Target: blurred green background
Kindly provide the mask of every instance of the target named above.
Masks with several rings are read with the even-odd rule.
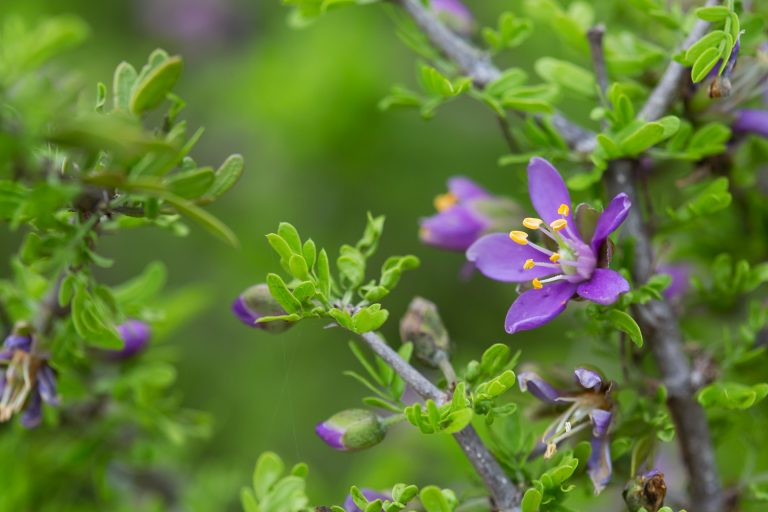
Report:
[[[467,283],[458,279],[464,256],[423,247],[417,237],[417,220],[432,213],[432,198],[444,190],[447,176],[468,174],[493,191],[523,199],[524,181],[518,169],[497,167],[497,157],[507,152],[492,113],[472,101],[461,101],[443,108],[436,119],[427,122],[411,111],[380,112],[376,105],[394,83],[415,84],[416,58],[395,36],[394,26],[382,6],[337,10],[307,29],[293,30],[287,24],[288,11],[275,0],[146,0],[95,2],[88,0],[4,0],[3,12],[19,14],[31,22],[52,14],[73,13],[83,18],[93,30],[89,41],[64,60],[81,72],[84,86],[93,91],[96,81],[109,81],[116,63],[125,59],[139,66],[156,46],[185,56],[185,70],[176,92],[189,104],[183,115],[193,128],[202,124],[207,130],[192,156],[199,162],[217,164],[233,151],[244,154],[247,170],[235,189],[210,209],[234,229],[243,246],[233,251],[194,226],[187,238],[172,238],[158,230],[135,230],[101,242],[101,252],[118,262],[102,278],[115,284],[136,274],[151,260],[162,260],[169,268],[169,291],[195,285],[207,300],[203,310],[173,335],[170,342],[178,351],[178,380],[185,406],[210,412],[216,420],[212,438],[186,445],[188,505],[195,510],[237,509],[238,488],[248,483],[254,462],[263,450],[276,450],[290,463],[306,461],[311,467],[310,493],[318,503],[341,503],[350,483],[382,489],[398,481],[464,487],[471,473],[451,438],[423,436],[406,426],[395,429],[386,444],[355,455],[331,451],[312,433],[315,424],[341,409],[359,405],[365,390],[341,372],[356,365],[347,347],[348,335],[307,322],[278,337],[246,328],[230,314],[230,303],[241,291],[278,267],[264,236],[285,219],[329,250],[357,239],[364,225],[366,211],[388,216],[377,264],[387,255],[413,253],[422,258],[423,268],[406,275],[396,293],[384,303],[393,313],[383,332],[397,345],[397,322],[411,297],[418,294],[437,301],[458,348],[457,360],[465,362],[493,342],[507,342],[515,349],[523,349],[523,360],[534,360],[544,354],[567,367],[586,362],[601,364],[601,356],[565,343],[568,320],[563,318],[536,332],[507,337],[502,322],[515,288],[476,277]],[[498,0],[470,4],[487,23],[507,4]],[[0,261],[7,262],[18,240],[4,230],[0,234]],[[556,55],[544,33],[530,43]],[[4,262],[0,276],[10,272]]]

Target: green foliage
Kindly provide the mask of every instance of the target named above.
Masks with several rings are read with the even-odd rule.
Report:
[[[514,14],[510,12],[504,12],[499,16],[497,29],[487,27],[483,29],[482,34],[484,39],[494,52],[498,52],[504,49],[513,48],[522,44],[525,40],[529,38],[533,30],[532,24],[529,19],[519,18]]]
[[[416,93],[401,86],[395,86],[389,95],[378,104],[382,110],[387,110],[393,106],[410,107],[418,108],[423,118],[428,119],[434,116],[436,108],[470,90],[471,84],[471,79],[467,77],[460,77],[453,79],[448,78],[432,66],[425,65],[421,67],[420,82],[423,94]]]
[[[753,267],[747,260],[741,260],[734,262],[732,256],[726,252],[717,256],[712,262],[708,273],[709,279],[705,280],[698,276],[692,277],[692,284],[703,299],[716,303],[727,305],[733,303],[739,296],[752,292],[759,286],[768,281],[768,263],[761,263]]]
[[[768,383],[763,383],[750,386],[732,382],[718,382],[707,386],[700,390],[697,399],[704,407],[721,407],[734,410],[742,410],[752,407],[764,399],[768,393]]]
[[[572,484],[566,484],[580,466],[584,464],[589,455],[589,445],[585,443],[573,451],[562,452],[553,459],[550,468],[532,481],[532,486],[526,490],[521,503],[521,512],[543,512],[563,510],[562,502],[566,499],[568,494],[577,487]],[[578,456],[573,456],[578,452]]]
[[[716,26],[722,26],[722,30],[714,30],[708,33],[692,44],[679,59],[683,64],[691,67],[691,77],[694,83],[702,81],[716,66],[720,62],[717,74],[722,74],[741,32],[739,16],[734,12],[734,2],[728,2],[726,6],[721,5],[702,7],[695,10],[698,18],[712,23]]]
[[[318,252],[313,240],[302,241],[295,227],[288,223],[281,223],[276,233],[267,235],[268,242],[280,258],[280,264],[293,279],[287,283],[279,275],[272,273],[266,277],[271,294],[286,311],[286,315],[258,319],[266,322],[278,320],[297,321],[304,318],[331,318],[342,327],[356,333],[362,333],[376,330],[387,320],[389,313],[376,302],[386,296],[397,284],[403,271],[418,268],[419,260],[414,256],[391,256],[382,266],[379,279],[365,282],[368,259],[375,254],[383,230],[384,218],[370,215],[362,238],[354,245],[342,245],[336,264],[338,274],[336,279],[331,275],[328,257],[324,248]]]
[[[241,500],[244,512],[297,512],[311,510],[308,506],[309,500],[306,494],[306,478],[308,471],[306,464],[297,464],[285,475],[285,465],[279,456],[271,452],[265,452],[258,458],[254,472],[252,488],[243,488],[241,492]]]
[[[405,406],[402,401],[405,390],[405,382],[396,372],[379,357],[375,357],[375,365],[370,362],[354,342],[349,342],[350,349],[370,378],[353,371],[345,371],[344,374],[354,379],[375,394],[364,398],[362,402],[369,406],[389,410],[395,413],[401,413]],[[409,363],[413,350],[413,345],[409,343],[404,343],[397,352],[405,361]]]

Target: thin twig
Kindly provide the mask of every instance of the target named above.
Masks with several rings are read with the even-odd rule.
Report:
[[[601,92],[601,97],[607,104],[607,100],[605,96],[608,82],[606,65],[604,53],[603,40],[605,32],[605,25],[599,24],[588,30],[587,35],[590,47],[590,51],[594,70],[597,82]]]
[[[511,482],[502,468],[479,437],[472,425],[453,435],[490,492],[497,510],[504,512],[518,512],[522,494],[521,489]],[[380,337],[375,333],[370,332],[360,335],[371,349],[389,365],[418,394],[423,398],[432,400],[439,404],[444,404],[449,397],[407,362]]]
[[[421,0],[394,0],[401,5],[419,27],[427,36],[435,47],[439,49],[445,56],[458,65],[462,72],[471,78],[477,87],[482,88],[499,78],[502,74],[501,70],[494,65],[487,53],[481,51],[453,32],[436,17],[432,11],[425,6]],[[560,114],[556,113],[552,116],[553,124],[569,144],[574,147],[594,139],[594,134],[570,121]]]

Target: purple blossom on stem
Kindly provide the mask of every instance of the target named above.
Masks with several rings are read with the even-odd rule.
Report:
[[[541,441],[546,445],[545,458],[553,456],[556,452],[558,444],[579,432],[591,428],[592,437],[591,442],[592,450],[588,465],[588,473],[593,483],[595,494],[599,494],[605,487],[611,478],[612,470],[610,455],[610,441],[608,433],[613,416],[612,410],[613,405],[608,396],[612,387],[596,372],[586,368],[577,368],[574,373],[575,379],[580,389],[575,392],[559,391],[537,374],[529,371],[521,372],[518,376],[518,381],[521,391],[527,391],[545,403],[569,405],[568,409],[562,414],[547,428],[542,436]]]
[[[432,216],[421,220],[420,237],[424,243],[443,249],[457,251],[466,251],[492,224],[491,219],[481,213],[477,207],[478,201],[485,200],[492,198],[491,194],[471,180],[465,177],[458,176],[448,180],[448,192],[436,197],[434,203],[438,213]]]
[[[14,414],[21,414],[21,423],[27,428],[36,428],[42,420],[42,403],[55,406],[59,404],[56,388],[56,379],[55,374],[45,358],[33,353],[33,340],[31,335],[12,334],[6,338],[0,350],[0,422],[8,421]]]
[[[272,296],[267,285],[262,283],[250,287],[236,298],[231,307],[233,314],[243,323],[251,327],[269,332],[276,333],[283,332],[292,326],[295,323],[281,320],[275,320],[267,322],[258,322],[259,318],[271,316],[282,316],[287,314]]]
[[[316,425],[315,431],[322,441],[332,448],[342,451],[353,451],[365,449],[374,446],[383,440],[386,434],[386,427],[378,416],[373,412],[363,409],[350,409],[339,412],[328,419]]]
[[[131,319],[117,326],[118,333],[124,344],[123,349],[110,351],[110,356],[116,359],[126,359],[135,355],[144,349],[150,340],[151,334],[150,326],[146,323],[139,320]]]
[[[360,489],[362,493],[368,501],[382,500],[383,501],[387,500],[391,500],[391,496],[389,493],[385,493],[369,489],[364,488]],[[348,495],[344,502],[343,506],[346,512],[363,512],[355,503],[351,495]]]
[[[680,299],[687,293],[690,288],[691,266],[683,264],[665,264],[658,267],[658,273],[670,275],[671,279],[671,283],[664,291],[664,296],[669,300],[675,301]]]
[[[627,217],[631,204],[627,195],[622,193],[614,197],[599,217],[590,241],[584,242],[573,222],[571,200],[565,183],[555,168],[546,160],[536,157],[531,160],[528,166],[529,193],[534,207],[541,218],[525,218],[522,223],[526,228],[539,231],[553,242],[552,249],[529,241],[527,232],[495,233],[482,237],[467,250],[467,257],[486,277],[503,282],[530,282],[533,288],[521,293],[509,309],[505,322],[506,331],[510,334],[538,327],[548,322],[564,311],[569,300],[575,296],[603,305],[613,304],[620,295],[629,291],[629,284],[620,274],[610,269],[597,267],[601,248],[611,233],[617,229]]]
[[[736,111],[736,116],[732,124],[733,130],[737,132],[748,133],[754,134],[768,139],[768,110],[752,109],[741,109]]]

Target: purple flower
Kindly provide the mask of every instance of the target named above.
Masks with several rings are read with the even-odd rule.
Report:
[[[474,28],[474,20],[472,15],[468,8],[459,0],[431,0],[430,3],[432,9],[438,16],[445,23],[453,30],[461,34],[466,35],[470,34]]]
[[[657,268],[658,273],[670,275],[671,279],[671,283],[664,291],[664,296],[669,300],[673,301],[678,300],[684,296],[690,288],[691,266],[683,264],[668,264],[662,265]]]
[[[768,110],[752,109],[741,109],[736,111],[736,116],[732,124],[733,130],[737,132],[751,133],[768,139]]]
[[[316,425],[315,432],[330,448],[342,451],[355,451],[364,449],[374,446],[383,440],[386,434],[386,427],[375,413],[364,409],[349,409],[336,414],[327,420]]]
[[[586,368],[577,368],[574,373],[579,388],[576,392],[559,391],[534,372],[525,371],[518,374],[518,381],[521,391],[528,391],[537,398],[547,403],[569,405],[568,409],[562,414],[547,428],[542,436],[541,441],[546,445],[545,458],[549,458],[556,452],[558,444],[583,430],[591,428],[592,442],[592,450],[588,465],[588,471],[596,494],[600,493],[610,480],[612,472],[608,431],[611,425],[613,404],[608,398],[611,388],[610,383],[606,383],[598,373]]]
[[[120,337],[124,343],[123,349],[109,351],[111,357],[118,359],[126,359],[135,355],[144,349],[148,342],[151,336],[151,331],[150,327],[147,323],[134,319],[130,319],[116,327]]]
[[[52,368],[48,364],[47,359],[32,352],[33,340],[31,335],[15,333],[6,338],[0,350],[0,422],[8,421],[14,414],[21,414],[22,425],[31,429],[39,425],[42,419],[42,403],[57,406],[59,402],[56,389],[56,378]]]
[[[448,180],[448,192],[436,197],[434,203],[438,213],[432,216],[421,220],[420,239],[427,244],[452,251],[466,251],[492,224],[492,220],[482,213],[477,206],[480,201],[491,199],[491,194],[468,178],[458,176]]]
[[[601,248],[608,238],[624,221],[631,206],[629,198],[623,193],[616,196],[601,214],[588,243],[584,241],[573,222],[569,192],[557,170],[546,160],[536,157],[531,160],[528,166],[529,193],[534,207],[541,218],[525,218],[522,223],[526,228],[539,231],[549,239],[551,249],[530,241],[526,232],[497,233],[483,236],[467,250],[467,257],[486,277],[503,282],[531,282],[533,288],[520,294],[507,313],[505,327],[509,334],[538,327],[548,322],[564,311],[569,300],[576,295],[604,306],[614,303],[622,293],[629,291],[629,284],[619,273],[598,266]]]
[[[270,316],[282,316],[287,314],[272,296],[267,285],[262,283],[252,286],[244,291],[232,304],[232,311],[239,320],[250,327],[251,327],[274,333],[282,332],[293,326],[295,322],[291,322],[282,320],[275,320],[267,322],[257,322],[259,318]]]
[[[391,500],[391,495],[388,493],[384,493],[377,491],[369,489],[364,488],[360,489],[362,493],[369,502],[377,500]],[[351,495],[348,495],[344,502],[343,508],[344,508],[346,512],[363,512],[355,503]]]
[[[709,87],[709,96],[712,98],[718,98],[730,96],[732,89],[730,78],[736,63],[740,49],[740,38],[737,38],[731,53],[721,75],[720,70],[724,62],[720,59],[708,74],[707,78],[712,80]]]

